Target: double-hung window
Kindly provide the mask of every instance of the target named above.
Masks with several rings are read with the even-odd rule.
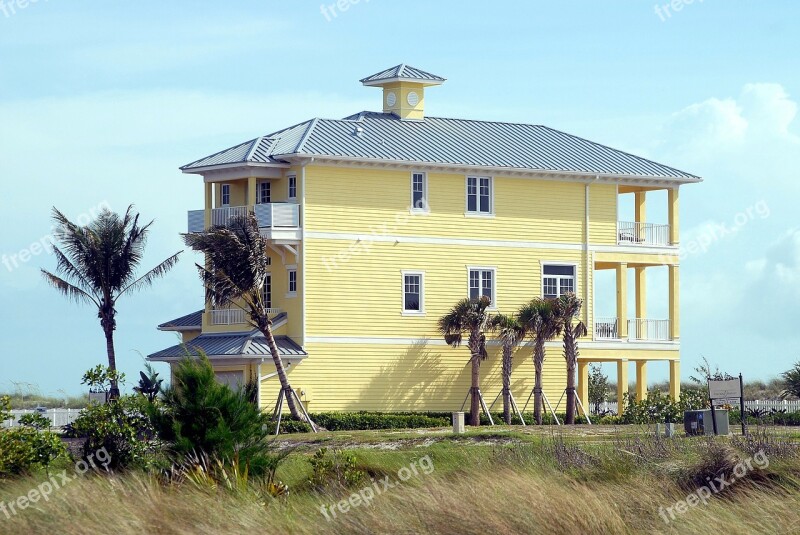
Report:
[[[424,314],[424,303],[423,299],[424,283],[424,274],[420,272],[412,272],[402,271],[403,289],[403,315],[420,315]]]
[[[289,175],[288,178],[288,198],[291,200],[296,200],[297,196],[297,177],[294,175]]]
[[[496,268],[470,267],[468,273],[469,299],[476,299],[483,296],[490,298],[492,308],[496,308],[496,286],[495,282],[496,276]]]
[[[272,281],[271,274],[267,274],[265,277],[264,284],[262,291],[262,295],[264,307],[268,309],[272,308]]]
[[[220,189],[221,197],[221,206],[229,206],[231,199],[231,188],[230,184],[222,184]]]
[[[428,212],[428,197],[427,174],[420,172],[412,172],[411,187],[411,212]]]
[[[492,178],[488,177],[483,177],[467,176],[467,214],[488,215],[492,214],[493,206]]]
[[[257,204],[264,204],[271,203],[271,182],[266,181],[258,183],[257,188]]]
[[[287,271],[288,279],[288,292],[290,297],[295,296],[297,291],[297,269],[294,267],[289,267]]]
[[[575,293],[576,285],[576,265],[546,264],[543,267],[543,274],[542,278],[543,284],[543,296],[546,298],[556,298],[568,293]]]

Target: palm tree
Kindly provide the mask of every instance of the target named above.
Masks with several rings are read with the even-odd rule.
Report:
[[[543,364],[545,360],[545,343],[561,333],[561,324],[559,320],[554,301],[550,299],[540,298],[534,298],[528,303],[522,306],[517,314],[520,322],[524,327],[526,332],[532,337],[534,342],[533,355],[533,361],[535,369],[534,402],[534,417],[538,425],[542,425],[542,384]]]
[[[105,209],[89,225],[81,226],[74,223],[54,207],[53,218],[57,225],[55,235],[60,247],[53,245],[53,251],[57,260],[56,272],[61,274],[63,278],[46,270],[41,270],[46,280],[67,297],[76,301],[95,305],[98,310],[98,317],[105,336],[109,371],[116,372],[116,360],[113,337],[116,327],[117,301],[124,295],[151,286],[155,280],[163,276],[177,263],[180,252],[174,254],[140,277],[135,278],[137,269],[142,259],[147,238],[152,221],[143,226],[139,226],[139,214],[134,214],[132,204],[122,216]],[[112,400],[119,397],[118,381],[112,380],[109,395]]]
[[[460,346],[464,335],[468,336],[467,345],[471,354],[470,362],[472,366],[471,375],[471,386],[470,425],[477,427],[480,423],[480,366],[482,361],[487,358],[485,331],[490,327],[491,317],[487,310],[491,303],[490,299],[484,295],[476,299],[462,299],[446,314],[439,319],[438,324],[439,330],[447,344],[455,348]]]
[[[503,419],[507,425],[511,425],[511,419],[510,400],[511,396],[510,389],[510,382],[512,370],[512,359],[514,351],[525,336],[525,330],[523,326],[519,321],[516,315],[497,314],[491,320],[490,328],[498,333],[498,337],[501,343],[503,351],[502,359],[502,375]]]
[[[576,375],[577,361],[579,354],[577,342],[580,337],[586,335],[588,331],[584,323],[579,320],[577,324],[573,325],[576,316],[580,314],[583,302],[573,293],[567,293],[556,299],[556,310],[562,326],[563,336],[564,357],[566,361],[567,373],[567,410],[565,424],[574,424],[576,411]]]
[[[204,232],[183,234],[187,246],[194,250],[205,254],[207,266],[196,265],[206,291],[206,302],[214,303],[217,307],[236,307],[248,313],[250,323],[263,334],[267,342],[288,407],[293,418],[302,421],[308,421],[299,411],[272,331],[272,321],[269,317],[263,293],[265,282],[270,270],[270,260],[267,252],[268,242],[260,233],[257,219],[252,211],[245,217],[234,217],[224,226],[213,226]]]
[[[781,396],[784,400],[790,397],[796,397],[800,398],[800,361],[794,365],[793,368],[781,374],[783,390]]]

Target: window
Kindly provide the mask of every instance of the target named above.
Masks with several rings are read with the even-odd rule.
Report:
[[[477,299],[482,296],[488,297],[491,301],[492,308],[496,308],[495,289],[495,268],[479,268],[474,267],[468,268],[469,286],[469,299]]]
[[[231,196],[230,184],[221,184],[221,206],[230,206]]]
[[[492,214],[492,179],[489,177],[467,177],[467,213],[474,214]]]
[[[543,296],[546,298],[555,298],[565,294],[575,292],[576,266],[572,265],[545,264],[543,267]]]
[[[269,273],[265,278],[262,297],[263,297],[264,307],[268,309],[272,307],[272,283],[271,276]]]
[[[403,284],[403,315],[420,315],[424,314],[423,292],[424,286],[423,278],[423,273],[419,272],[402,272]]]
[[[297,272],[296,268],[289,268],[287,272],[288,274],[288,293],[294,295],[297,291]]]
[[[266,204],[271,202],[271,183],[267,181],[258,183],[257,192],[257,204]]]
[[[297,177],[291,174],[288,178],[288,199],[297,199]]]
[[[214,373],[216,381],[221,384],[226,385],[233,389],[238,389],[244,385],[244,371],[215,371]]]
[[[426,173],[412,173],[411,202],[411,212],[428,212],[427,187],[427,178]]]

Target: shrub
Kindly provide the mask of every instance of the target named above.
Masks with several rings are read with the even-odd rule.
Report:
[[[46,417],[38,413],[28,413],[21,416],[18,421],[19,424],[24,426],[31,427],[35,429],[40,430],[48,429],[51,425],[51,421]]]
[[[66,457],[67,451],[64,443],[57,434],[47,431],[39,431],[31,427],[24,426],[0,432],[0,475],[16,475],[30,473],[33,469],[41,467],[47,470],[53,461],[61,457]]]
[[[205,356],[198,359],[186,358],[179,363],[174,372],[174,384],[164,392],[163,410],[153,412],[154,421],[162,439],[171,443],[177,455],[184,456],[194,453],[203,453],[209,457],[231,462],[235,459],[247,466],[254,475],[264,474],[270,461],[265,440],[268,436],[265,427],[269,419],[249,400],[244,388],[236,391],[217,382],[211,364]]]
[[[625,403],[625,411],[619,419],[620,423],[629,424],[674,423],[683,421],[683,411],[707,408],[709,403],[704,392],[693,389],[682,390],[680,398],[677,402],[672,400],[668,395],[658,391],[652,391],[648,392],[647,398],[641,401],[636,401],[634,393],[629,393]]]
[[[309,461],[312,468],[312,474],[309,482],[315,487],[319,489],[332,484],[344,487],[351,487],[356,485],[365,478],[365,472],[357,468],[356,458],[354,454],[334,449],[329,457],[327,448],[320,448]]]
[[[104,448],[110,458],[109,467],[116,469],[132,467],[148,467],[154,460],[152,455],[160,449],[155,437],[155,433],[148,414],[150,405],[144,396],[122,396],[105,404],[91,404],[83,410],[69,428],[69,435],[85,439],[83,446],[83,455],[87,457]]]
[[[9,395],[2,395],[0,398],[0,423],[11,418],[11,401]]]

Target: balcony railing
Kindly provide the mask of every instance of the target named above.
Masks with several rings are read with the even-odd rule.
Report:
[[[670,226],[663,224],[657,224],[638,222],[627,222],[619,221],[617,225],[618,243],[620,245],[666,246],[670,245]]]
[[[245,311],[240,308],[219,308],[211,311],[211,325],[243,325],[247,323],[247,317]],[[267,314],[271,315],[275,314],[279,314],[283,311],[279,308],[267,308]]]
[[[628,336],[630,340],[640,340],[663,341],[667,341],[671,339],[670,326],[670,320],[642,319],[637,318],[628,320]]]
[[[602,340],[612,340],[619,339],[618,318],[596,318],[594,324],[594,338]]]
[[[299,214],[300,206],[294,203],[266,203],[255,205],[253,209],[260,227],[265,228],[299,228],[300,219]],[[219,207],[211,210],[211,225],[227,225],[233,218],[246,216],[248,212],[248,206],[236,206],[234,207]],[[205,210],[194,210],[188,212],[188,232],[203,232],[205,223]]]

